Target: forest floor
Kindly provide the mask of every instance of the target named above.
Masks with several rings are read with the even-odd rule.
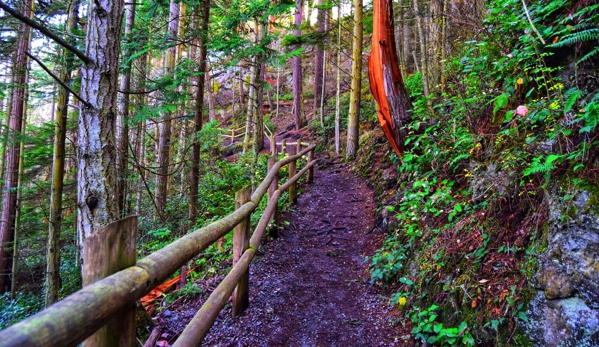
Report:
[[[281,215],[280,237],[263,245],[250,268],[250,308],[239,317],[231,319],[231,305],[227,304],[201,346],[411,346],[410,331],[399,311],[390,309],[388,301],[389,294],[371,284],[365,257],[372,255],[385,236],[374,225],[376,203],[371,190],[350,172],[346,165],[335,161],[329,162],[320,158],[315,173],[315,184],[305,185],[296,205]],[[188,323],[206,298],[223,277],[217,277],[201,284],[205,290],[198,300],[171,307],[154,319],[162,328],[162,347],[172,342]]]

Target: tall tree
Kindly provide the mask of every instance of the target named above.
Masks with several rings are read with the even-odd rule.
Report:
[[[192,150],[191,175],[189,199],[189,218],[191,225],[194,225],[197,219],[199,211],[198,192],[200,164],[200,145],[197,133],[202,129],[204,103],[204,94],[207,69],[207,65],[206,61],[207,55],[207,38],[209,22],[210,6],[210,0],[202,0],[196,12],[199,17],[200,24],[197,26],[200,32],[198,37],[199,41],[198,73],[199,73],[196,93],[194,115],[193,141]]]
[[[255,95],[253,108],[254,132],[253,142],[254,162],[255,164],[257,161],[257,157],[264,145],[264,132],[263,109],[263,100],[264,90],[263,85],[265,78],[265,65],[263,61],[264,56],[261,52],[255,55],[256,65],[256,70],[252,83],[255,90]],[[260,46],[265,35],[268,35],[267,30],[267,22],[260,22],[257,17],[257,26],[256,43]]]
[[[0,224],[0,294],[6,292],[10,286],[9,276],[11,267],[10,260],[11,256],[10,252],[13,240],[17,197],[18,172],[20,155],[20,146],[18,138],[22,128],[22,122],[24,111],[25,91],[28,61],[27,54],[30,42],[30,27],[22,22],[18,30],[17,47],[13,65],[12,93],[12,103],[9,118],[7,154],[7,162],[5,186],[3,196],[2,217]],[[23,0],[21,13],[24,17],[31,18],[32,8],[32,0]]]
[[[125,8],[125,28],[124,33],[128,51],[124,53],[125,67],[121,75],[120,86],[121,93],[118,105],[117,122],[117,165],[118,187],[117,194],[119,208],[123,217],[127,212],[126,206],[127,194],[129,139],[129,121],[130,98],[132,63],[130,59],[132,51],[130,46],[132,39],[131,35],[135,21],[135,2],[128,2]]]
[[[294,115],[296,130],[304,127],[306,120],[303,111],[302,72],[302,60],[299,53],[293,57],[293,93]],[[296,0],[296,10],[294,18],[294,25],[293,34],[298,37],[301,35],[300,27],[302,22],[302,8],[303,0]]]
[[[120,44],[123,13],[123,2],[118,0],[97,0],[89,3],[88,24],[86,38],[86,55],[92,60],[81,68],[82,78],[81,95],[88,105],[81,106],[78,131],[78,141],[77,214],[78,233],[82,241],[95,231],[119,218],[119,205],[115,194],[117,190],[116,169],[116,115]]]
[[[414,11],[416,18],[416,20],[419,44],[421,56],[420,57],[420,72],[422,76],[423,86],[423,91],[425,96],[429,96],[428,70],[427,57],[426,38],[425,33],[423,29],[423,19],[419,9],[418,0],[413,0]],[[415,64],[417,64],[416,58],[415,60]]]
[[[401,72],[397,64],[397,54],[394,35],[393,8],[390,4],[390,0],[375,0],[373,10],[373,20],[372,53],[369,59],[369,75],[371,91],[379,106],[377,116],[385,134],[398,156],[403,154],[406,132],[403,127],[410,121],[411,103],[403,82]]]
[[[158,168],[156,177],[155,204],[159,214],[161,214],[165,211],[168,191],[168,175],[169,169],[172,126],[172,112],[166,112],[163,117],[160,123],[160,130],[158,154]],[[178,30],[179,6],[175,0],[171,0],[170,5],[170,10],[168,30],[168,37],[171,46],[168,48],[166,58],[166,71],[167,75],[174,76],[177,47],[176,43]]]
[[[16,289],[18,278],[18,267],[19,247],[20,225],[20,219],[22,208],[22,195],[23,191],[22,186],[24,165],[24,145],[23,136],[20,136],[19,143],[19,163],[17,175],[17,191],[15,215],[13,243],[12,268],[11,272],[12,276],[11,285],[11,299],[16,299]],[[25,135],[27,124],[27,108],[30,90],[28,84],[25,88],[24,110],[20,135]],[[30,65],[28,61],[25,81],[29,81]]]
[[[346,158],[354,158],[358,149],[359,143],[359,120],[360,114],[361,92],[362,67],[363,21],[363,7],[362,0],[354,0],[354,25],[352,51],[352,72],[351,89],[348,119]]]
[[[324,80],[323,75],[324,49],[322,44],[317,44],[315,52],[314,63],[314,100],[313,109],[317,111],[321,103],[321,98]],[[321,34],[325,31],[325,17],[324,13],[325,11],[321,8],[323,0],[316,0],[315,5],[317,13],[317,32]],[[321,120],[323,116],[321,113]]]
[[[65,164],[65,148],[67,125],[68,108],[70,95],[68,90],[61,86],[58,92],[58,102],[57,107],[58,113],[55,122],[52,177],[48,239],[46,258],[47,262],[46,271],[46,282],[45,305],[47,307],[58,301],[58,297],[60,282],[60,243],[59,245],[62,217],[62,205],[63,183]],[[74,54],[68,50],[62,48],[63,63],[58,66],[61,66],[60,76],[63,82],[68,85],[71,81],[72,70],[74,69]],[[79,0],[73,0],[69,5],[67,24],[67,32],[73,34],[77,26],[78,18]],[[69,40],[71,44],[75,43],[74,36],[69,34]]]
[[[337,48],[336,65],[337,69],[336,80],[336,99],[335,122],[335,144],[336,154],[340,156],[340,97],[341,67],[340,69],[341,61],[341,28],[342,30],[341,21],[341,4],[337,8],[337,27],[338,31],[337,35]]]

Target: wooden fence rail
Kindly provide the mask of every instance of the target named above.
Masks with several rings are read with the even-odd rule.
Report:
[[[281,193],[296,183],[299,178],[308,171],[309,181],[313,175],[313,153],[315,146],[311,145],[295,154],[288,156],[273,164],[266,177],[251,195],[248,201],[242,204],[231,214],[202,228],[196,230],[138,261],[133,265],[85,287],[61,301],[27,319],[0,332],[0,347],[33,346],[76,346],[110,321],[124,309],[145,295],[206,248],[231,231],[240,223],[248,219],[275,179],[284,165],[295,163],[303,156],[308,154],[309,161],[304,168],[273,192],[247,247],[243,252],[230,272],[210,296],[177,341],[176,346],[197,346],[203,338],[242,277],[247,273],[249,265],[261,241],[267,226],[275,213]]]
[[[229,129],[220,129],[226,131],[226,134],[221,134],[222,137],[229,138],[231,143],[234,143],[237,137],[241,137],[245,135],[245,126],[242,126],[244,127]],[[231,134],[228,133],[230,132]]]

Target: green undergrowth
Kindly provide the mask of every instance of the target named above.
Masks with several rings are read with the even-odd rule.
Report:
[[[446,71],[448,83],[445,92],[426,98],[416,86],[422,80],[417,74],[406,77],[414,107],[406,144],[409,149],[400,159],[371,132],[362,137],[362,151],[357,170],[366,173],[376,157],[380,165],[370,178],[383,205],[381,215],[389,233],[381,248],[369,260],[372,282],[395,290],[390,302],[411,320],[413,338],[438,346],[460,345],[527,345],[531,343],[519,328],[520,322],[527,321],[526,306],[534,291],[528,282],[536,271],[538,257],[546,248],[548,209],[546,198],[552,189],[559,189],[565,203],[569,203],[577,191],[597,187],[599,97],[596,88],[585,88],[583,64],[597,64],[596,42],[583,33],[575,40],[573,27],[581,31],[599,23],[599,6],[580,7],[577,2],[542,1],[529,7],[536,27],[548,45],[541,45],[536,33],[531,30],[519,1],[500,0],[490,3],[485,26],[490,29],[487,34],[464,44],[459,55],[448,58]],[[394,181],[393,188],[379,181],[390,176]],[[564,57],[570,55],[578,57],[578,63],[568,63]],[[581,44],[575,47],[569,44],[555,44],[567,39]],[[567,72],[578,68],[578,73]]]

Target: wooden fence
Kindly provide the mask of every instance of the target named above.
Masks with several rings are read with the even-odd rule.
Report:
[[[208,332],[218,314],[233,293],[233,315],[240,314],[248,305],[248,269],[270,221],[277,218],[277,206],[281,193],[289,189],[290,204],[296,201],[296,182],[306,171],[308,184],[313,181],[314,144],[302,149],[302,142],[298,140],[287,156],[279,161],[275,141],[271,138],[271,155],[267,176],[251,195],[249,186],[243,189],[236,196],[236,210],[231,214],[202,228],[196,230],[138,261],[130,267],[131,241],[130,233],[136,230],[136,217],[130,217],[112,224],[97,232],[96,240],[111,240],[113,246],[100,246],[97,255],[89,255],[90,263],[97,265],[118,252],[123,252],[116,264],[102,267],[101,274],[86,274],[93,283],[37,314],[0,332],[0,346],[20,347],[27,346],[76,346],[90,336],[95,335],[85,342],[84,346],[133,346],[136,340],[133,331],[134,318],[130,313],[134,303],[164,281],[180,268],[224,235],[234,229],[234,265],[229,273],[213,292],[177,340],[174,346],[198,346]],[[253,233],[249,232],[251,214],[268,191],[268,203]],[[278,178],[280,169],[289,163],[289,180],[279,187]],[[297,173],[297,162],[303,155],[308,155],[307,164]],[[104,340],[97,338],[99,328],[114,336]],[[270,231],[276,235],[276,227]]]
[[[224,130],[227,132],[225,134],[221,134],[221,136],[230,140],[231,144],[235,143],[236,138],[241,137],[245,135],[245,124],[244,126],[236,129],[235,128],[231,129],[222,129],[220,130]]]

